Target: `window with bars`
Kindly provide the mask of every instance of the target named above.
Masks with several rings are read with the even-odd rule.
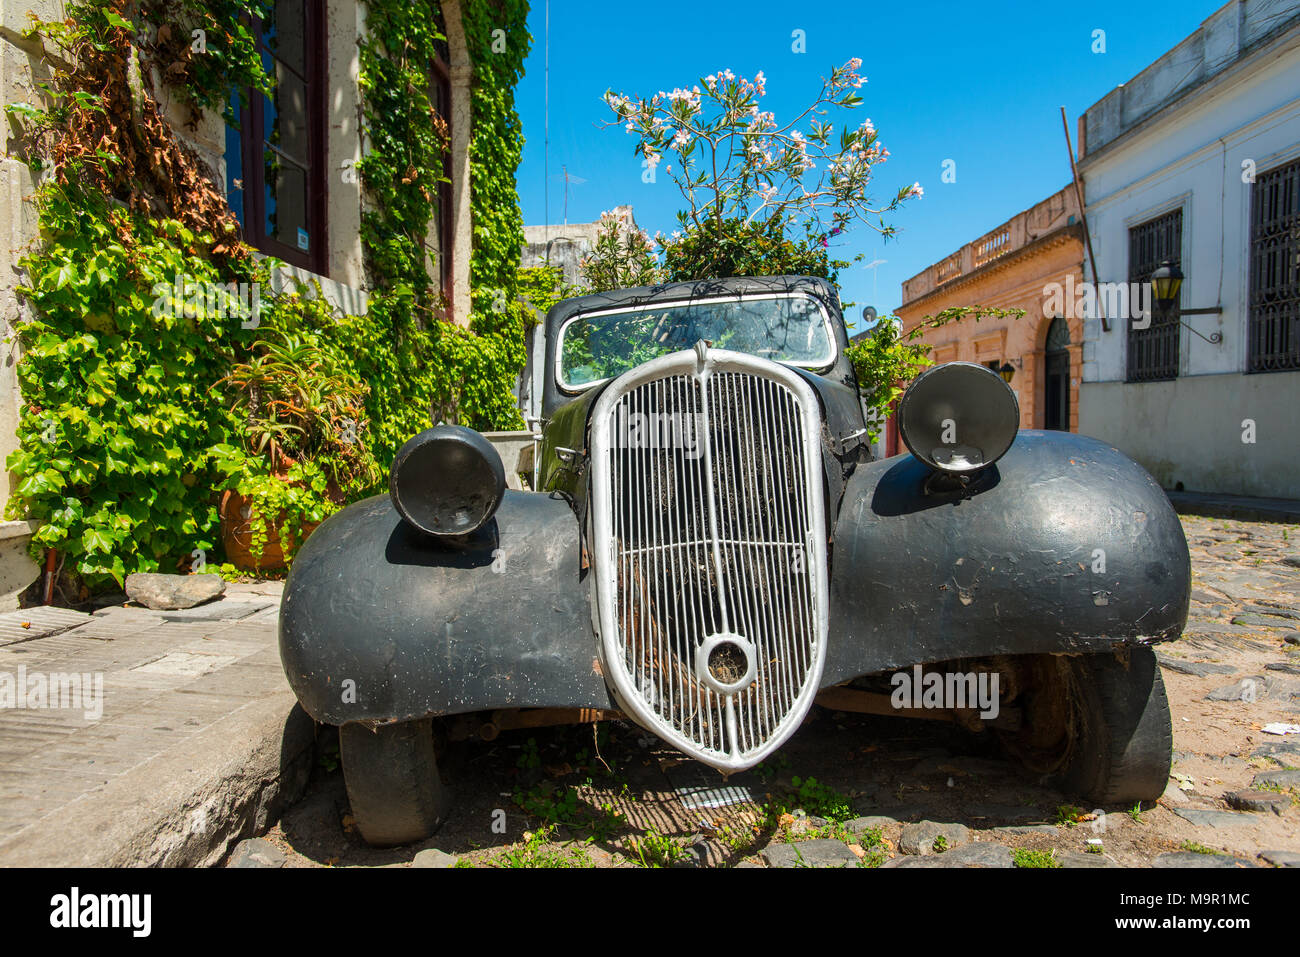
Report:
[[[1179,368],[1180,308],[1177,298],[1168,310],[1152,308],[1149,327],[1135,330],[1132,319],[1123,317],[1128,326],[1127,347],[1127,382],[1170,380],[1177,377]],[[1167,260],[1180,267],[1182,232],[1182,209],[1177,209],[1129,229],[1129,283],[1145,284],[1163,261]]]
[[[1300,159],[1258,175],[1251,189],[1250,275],[1248,351],[1248,372],[1300,370]]]
[[[251,24],[264,69],[272,79],[273,92],[270,98],[254,90],[245,91],[245,102],[237,95],[231,98],[238,125],[227,129],[226,157],[229,202],[243,228],[245,240],[260,250],[295,265],[323,274],[325,270],[325,147],[326,107],[324,95],[322,4],[308,0],[275,0],[268,18],[253,17]]]

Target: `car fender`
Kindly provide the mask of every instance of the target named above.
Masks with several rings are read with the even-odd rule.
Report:
[[[281,606],[279,640],[285,675],[305,710],[318,721],[337,725],[357,721],[382,723],[500,708],[549,707],[611,708],[610,698],[599,668],[576,517],[563,498],[508,489],[494,517],[467,540],[453,546],[410,529],[384,495],[352,504],[326,521],[307,539],[292,565]]]
[[[1179,636],[1185,623],[1190,599],[1190,557],[1180,520],[1160,487],[1141,467],[1111,446],[1087,437],[1061,432],[1021,431],[1003,459],[972,478],[965,490],[926,492],[931,470],[910,454],[861,465],[849,481],[835,527],[832,553],[828,654],[823,687],[892,668],[958,658],[995,655],[1103,651],[1128,643],[1149,643]]]

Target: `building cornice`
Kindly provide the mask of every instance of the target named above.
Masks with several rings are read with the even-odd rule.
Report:
[[[1082,223],[1076,222],[1058,228],[966,273],[948,280],[916,298],[900,305],[899,310],[909,309],[927,301],[949,294],[1052,248],[1062,245],[1072,239],[1082,244],[1084,240]]]
[[[1238,81],[1255,70],[1262,59],[1272,59],[1300,45],[1300,14],[1279,26],[1246,49],[1231,65],[1192,84],[1095,150],[1088,150],[1078,157],[1077,166],[1082,173],[1144,133],[1174,118],[1181,109],[1188,107],[1201,98],[1211,96]],[[1087,115],[1105,101],[1104,97],[1084,112],[1085,124]]]

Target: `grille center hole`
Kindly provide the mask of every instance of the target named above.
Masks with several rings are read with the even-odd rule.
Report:
[[[748,661],[744,650],[738,645],[732,642],[720,642],[711,649],[708,658],[707,666],[710,673],[716,680],[725,685],[733,684],[743,679],[748,672]]]

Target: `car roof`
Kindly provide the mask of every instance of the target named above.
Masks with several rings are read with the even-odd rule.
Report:
[[[546,318],[546,337],[552,341],[564,323],[575,314],[618,307],[632,307],[658,302],[714,298],[723,296],[782,293],[803,291],[825,302],[832,313],[842,321],[839,297],[835,286],[824,278],[800,276],[769,276],[765,277],[738,277],[670,283],[621,289],[581,296],[563,300],[552,307]]]
[[[770,276],[766,277],[745,277],[672,283],[615,290],[566,299],[553,306],[546,317],[542,405],[543,415],[548,416],[558,407],[574,398],[573,394],[561,392],[554,374],[559,331],[567,320],[580,313],[622,307],[634,307],[650,303],[712,298],[739,295],[766,295],[796,292],[803,292],[823,303],[832,319],[832,333],[836,343],[837,357],[834,365],[823,373],[807,373],[823,378],[846,382],[856,382],[846,351],[848,343],[839,296],[835,286],[824,278],[800,276]]]

